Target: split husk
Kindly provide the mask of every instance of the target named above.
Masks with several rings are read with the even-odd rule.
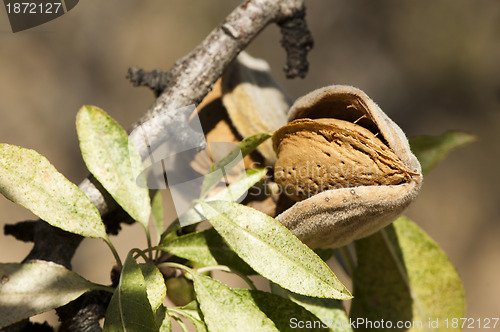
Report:
[[[416,197],[422,182],[421,166],[411,151],[406,137],[400,128],[361,90],[348,86],[330,86],[316,90],[297,100],[291,108],[289,114],[289,124],[276,131],[273,137],[273,146],[279,157],[275,166],[275,180],[281,186],[282,194],[298,201],[275,218],[311,248],[340,247],[352,241],[372,234],[395,220]]]

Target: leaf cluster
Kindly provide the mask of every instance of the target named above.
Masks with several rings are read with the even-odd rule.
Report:
[[[203,184],[200,198],[185,215],[194,222],[207,218],[213,228],[182,234],[178,219],[164,231],[162,197],[159,191],[151,198],[148,190],[137,185],[136,180],[142,170],[141,158],[122,127],[106,113],[97,107],[84,106],[77,115],[77,129],[83,158],[89,170],[122,208],[143,227],[148,245],[146,249],[131,248],[123,264],[110,239],[98,211],[82,191],[56,170],[45,157],[32,150],[0,143],[0,192],[8,199],[28,209],[50,225],[72,233],[105,241],[115,256],[120,274],[118,284],[111,286],[96,284],[63,267],[49,262],[0,263],[0,328],[32,316],[65,305],[90,290],[104,290],[113,293],[104,322],[104,331],[171,331],[173,321],[187,331],[186,320],[191,322],[197,331],[267,331],[312,330],[353,331],[352,320],[359,318],[396,322],[458,317],[463,317],[464,298],[463,287],[455,270],[437,244],[409,219],[402,217],[380,232],[356,242],[353,247],[336,249],[335,255],[353,281],[354,296],[348,316],[342,301],[353,297],[324,261],[333,254],[333,250],[312,251],[273,218],[235,201],[266,176],[265,169],[248,169],[242,178],[208,199],[207,194],[221,180],[214,171],[225,166],[232,158],[231,153],[213,167]],[[453,148],[473,140],[471,135],[459,132],[450,132],[438,137],[421,137],[410,141],[426,173]],[[250,289],[234,289],[209,276],[213,270],[220,270],[237,275],[247,282]],[[245,156],[271,136],[267,133],[250,137],[240,142],[239,149]],[[249,276],[258,274],[270,280],[271,292],[258,291]],[[153,245],[149,229],[150,222],[157,233],[158,243]],[[164,305],[167,294],[179,306],[169,307]]]

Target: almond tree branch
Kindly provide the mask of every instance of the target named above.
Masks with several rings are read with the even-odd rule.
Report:
[[[222,72],[241,50],[245,48],[254,37],[266,26],[270,23],[276,23],[280,26],[282,34],[281,42],[287,53],[287,63],[284,69],[288,78],[305,77],[308,69],[307,55],[313,45],[313,40],[305,20],[305,10],[303,0],[269,1],[245,1],[226,18],[222,24],[209,34],[205,40],[192,52],[178,61],[168,73],[157,70],[147,72],[139,68],[129,68],[128,77],[135,86],[146,86],[150,88],[158,95],[164,92],[154,106],[160,108],[166,104],[170,97],[174,96],[179,89],[183,90],[192,84],[200,88],[193,101],[197,104],[211,88],[216,79],[221,76]],[[208,72],[206,68],[212,68]],[[193,62],[197,66],[192,66]]]
[[[268,24],[273,23],[280,25],[283,35],[282,44],[287,52],[287,64],[285,68],[288,77],[304,77],[308,67],[306,56],[313,43],[305,21],[305,11],[304,0],[246,0],[229,14],[221,24],[208,35],[202,43],[186,56],[177,61],[167,73],[151,75],[146,82],[144,72],[141,78],[136,78],[134,84],[150,86],[159,95],[151,106],[129,130],[129,132],[151,119],[166,111],[175,113],[175,110],[192,104],[198,105],[211,89],[216,80],[221,76],[224,70],[235,58]],[[61,231],[42,222],[42,226],[34,228],[34,247],[24,261],[35,259],[54,261],[71,269],[71,259],[82,238],[71,234],[66,234],[67,239],[61,239]],[[123,218],[117,205],[94,178],[90,176],[79,185],[82,190],[96,206],[103,218],[116,221]],[[148,135],[151,145],[165,138],[164,127],[152,128]],[[175,128],[180,132],[190,131],[187,122],[184,127]],[[72,330],[79,331],[78,327],[71,325]],[[90,330],[88,325],[80,330]],[[148,151],[139,151],[142,156]],[[54,242],[59,245],[54,249]],[[90,328],[99,329],[98,325]],[[75,323],[67,320],[67,324]],[[62,326],[63,331],[68,326]],[[11,228],[11,233],[16,231]]]
[[[247,0],[233,11],[224,21],[221,25],[211,32],[199,46],[190,53],[176,62],[171,70],[166,75],[170,78],[162,82],[166,84],[162,92],[152,105],[129,130],[129,132],[162,112],[173,112],[178,109],[191,104],[198,104],[211,89],[216,80],[221,76],[223,71],[234,59],[266,25],[274,22],[280,24],[282,28],[288,31],[283,38],[283,44],[287,44],[287,52],[291,56],[286,67],[288,72],[302,73],[307,66],[305,56],[313,43],[304,20],[305,10],[303,0]],[[111,214],[117,209],[117,205],[93,177],[90,176],[81,183],[79,187],[97,207],[101,215]],[[152,128],[148,135],[153,146],[155,141],[164,139],[164,128]],[[291,27],[296,27],[301,38],[299,42],[289,42]],[[52,259],[44,254],[31,252],[25,260],[36,259]],[[183,128],[176,127],[180,132],[191,130],[187,125]],[[69,261],[58,261],[68,267],[72,266]],[[148,151],[139,151],[142,156]],[[298,20],[304,21],[297,25]]]

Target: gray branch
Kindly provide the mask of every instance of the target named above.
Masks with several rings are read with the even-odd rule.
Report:
[[[163,91],[151,106],[129,130],[130,133],[136,128],[165,112],[173,112],[177,109],[193,104],[198,104],[211,89],[216,80],[221,76],[223,71],[265,26],[271,23],[286,25],[287,20],[297,22],[297,18],[304,18],[305,9],[303,0],[247,0],[233,11],[224,21],[224,22],[209,34],[202,43],[186,56],[177,61],[168,73],[170,79],[163,82],[166,86]],[[103,216],[112,213],[117,207],[116,203],[106,194],[104,189],[90,176],[81,183],[80,187],[95,205]],[[150,144],[155,146],[155,139],[159,140],[164,138],[163,127],[152,127],[148,135],[151,140]],[[31,252],[25,260],[36,259],[46,259],[46,256]],[[305,22],[301,24],[295,24],[301,31],[302,35],[307,34],[311,40]],[[306,51],[311,47],[310,43],[296,45],[300,47],[307,46]],[[303,67],[303,63],[295,59],[296,67]],[[188,127],[176,127],[181,131],[189,131]],[[289,63],[288,66],[291,71],[294,65]],[[148,153],[144,151],[139,151],[142,156]],[[304,55],[304,50],[296,50]],[[64,265],[71,266],[67,260]]]

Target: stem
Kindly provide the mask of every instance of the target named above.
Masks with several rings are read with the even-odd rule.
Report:
[[[181,318],[175,315],[171,315],[170,317],[172,317],[180,326],[183,331],[184,332],[189,332],[188,328],[187,327],[181,319]]]
[[[157,246],[151,247],[152,248],[148,249],[149,252],[149,250],[153,251],[153,250],[155,251],[154,256],[154,261],[157,261],[161,255],[162,251],[159,246],[158,244]]]
[[[158,268],[163,267],[170,267],[180,269],[186,272],[191,274],[195,273],[195,271],[188,267],[184,265],[178,263],[170,262],[166,262],[158,264]]]
[[[144,262],[148,262],[153,261],[150,258],[145,255],[145,251],[138,249],[134,249],[131,251],[133,251],[138,255],[133,258],[136,259],[137,259],[138,256],[140,256],[146,261]]]
[[[147,247],[150,248],[152,247],[151,235],[148,227],[145,227],[146,236],[147,240]],[[152,251],[149,251],[149,258],[152,262],[153,258],[153,254]]]
[[[106,237],[104,240],[108,246],[111,250],[118,266],[121,270],[123,266],[123,265],[121,260],[116,249],[110,240],[109,237]]]
[[[146,249],[142,251],[143,253],[148,252],[149,254],[150,259],[152,262],[156,262],[160,257],[162,252],[163,252],[160,246],[155,246]],[[153,257],[152,259],[153,251],[155,252],[154,255],[154,260]]]
[[[107,292],[114,293],[115,289],[112,287],[104,285],[98,284],[93,283],[93,285],[92,289],[95,290],[105,291]]]

